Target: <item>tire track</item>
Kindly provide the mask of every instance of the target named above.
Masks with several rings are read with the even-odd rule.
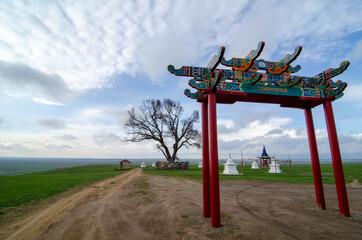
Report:
[[[260,215],[256,214],[255,211],[251,210],[245,206],[242,199],[240,198],[241,194],[250,189],[251,189],[268,184],[266,183],[262,184],[257,184],[243,189],[236,193],[236,200],[239,206],[246,212],[253,217],[262,222],[267,226],[274,229],[275,230],[284,234],[292,239],[302,239],[297,236],[296,235],[291,233],[284,229],[288,229],[289,227],[288,225],[274,219],[270,220],[271,216],[266,216],[266,218],[264,218]],[[270,197],[264,198],[265,203],[266,202],[272,202],[272,197],[280,190],[276,189],[278,190],[272,192],[269,196]],[[269,209],[268,207],[268,211],[271,215],[272,214],[279,211],[274,209],[273,204],[271,204]]]

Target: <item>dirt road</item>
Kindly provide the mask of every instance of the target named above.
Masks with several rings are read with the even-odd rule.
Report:
[[[101,199],[111,193],[121,191],[125,185],[141,174],[141,169],[137,169],[110,179],[102,181],[84,189],[70,196],[64,198],[47,207],[16,222],[0,228],[0,233],[1,239],[35,239],[52,227],[55,223],[64,218],[76,209],[79,204],[86,203],[90,200]]]
[[[338,207],[335,186],[325,185],[325,193],[328,210],[323,212],[315,208],[314,186],[310,185],[301,185],[278,183],[271,183],[252,181],[229,181],[220,183],[221,197],[222,227],[214,230],[210,225],[210,219],[202,218],[202,182],[170,177],[153,176],[142,173],[139,168],[118,176],[101,182],[62,199],[14,223],[8,224],[0,228],[0,239],[181,239],[361,239],[362,233],[362,189],[360,184],[355,184],[348,186],[348,194],[352,217],[348,218],[341,217],[338,212]]]

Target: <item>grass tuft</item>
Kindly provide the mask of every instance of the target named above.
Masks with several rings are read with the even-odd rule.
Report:
[[[141,178],[134,182],[134,187],[140,188],[143,189],[149,189],[149,183],[147,183],[145,179]]]

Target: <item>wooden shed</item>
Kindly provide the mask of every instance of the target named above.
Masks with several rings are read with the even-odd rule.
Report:
[[[119,162],[120,164],[120,165],[119,169],[122,170],[126,170],[130,169],[130,166],[131,162],[129,160],[125,159]]]

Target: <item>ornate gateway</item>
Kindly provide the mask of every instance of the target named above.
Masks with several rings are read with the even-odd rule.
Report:
[[[350,216],[341,158],[331,102],[343,96],[343,91],[347,87],[347,83],[340,81],[335,81],[331,79],[346,70],[349,65],[349,61],[343,61],[338,68],[331,68],[311,77],[292,75],[300,70],[301,66],[291,66],[290,64],[298,57],[302,50],[301,46],[296,47],[293,53],[287,55],[278,62],[267,61],[262,59],[258,59],[266,43],[260,41],[256,50],[252,50],[245,58],[232,58],[228,60],[224,58],[225,47],[220,47],[218,55],[213,57],[207,67],[184,66],[178,69],[172,65],[168,65],[168,71],[178,76],[193,77],[187,83],[196,90],[185,89],[184,94],[190,98],[195,99],[202,104],[203,172],[204,217],[212,217],[211,222],[213,227],[220,227],[220,206],[218,160],[216,103],[223,103],[232,104],[238,101],[280,104],[281,107],[299,108],[304,110],[306,121],[316,193],[317,205],[322,209],[326,210],[317,146],[311,109],[323,103],[325,113],[335,177],[340,213],[346,217]],[[224,68],[216,68],[221,64]]]
[[[225,51],[225,47],[220,47],[219,54],[214,56],[207,67],[202,67],[184,66],[178,69],[171,65],[168,66],[168,71],[178,76],[193,77],[188,82],[190,86],[197,90],[193,92],[187,88],[184,95],[202,102],[208,93],[217,91],[217,103],[232,103],[238,101],[260,102],[277,103],[284,107],[295,107],[299,108],[314,107],[326,100],[335,99],[339,98],[343,96],[343,91],[346,87],[347,83],[340,81],[334,82],[331,78],[341,74],[349,65],[349,61],[343,61],[338,68],[331,68],[311,77],[290,75],[297,72],[301,69],[301,65],[293,66],[289,66],[298,56],[302,50],[301,46],[296,47],[293,53],[287,55],[278,62],[274,62],[263,60],[256,60],[263,50],[265,43],[260,41],[256,50],[252,50],[245,58],[233,58],[227,61],[223,56]],[[219,64],[231,69],[216,69]],[[270,95],[285,96],[283,97],[274,98]],[[261,94],[266,96],[255,96]]]

